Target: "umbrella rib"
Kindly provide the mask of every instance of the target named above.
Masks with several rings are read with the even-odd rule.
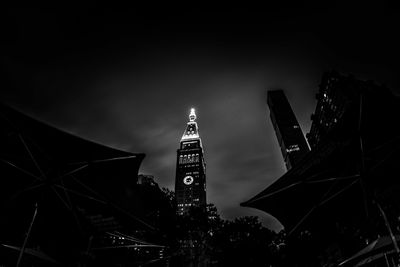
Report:
[[[36,184],[21,190],[17,192],[8,199],[8,201],[9,201],[18,197],[18,195],[19,195],[25,192],[35,189],[44,185],[44,183],[42,182],[38,184]]]
[[[293,233],[306,218],[318,207],[325,203],[327,201],[321,201],[321,202],[314,205],[301,219],[289,233],[289,235]],[[336,183],[333,183],[330,187],[321,198],[321,200],[323,199],[331,192],[333,188]],[[329,198],[327,199],[329,200],[336,196],[337,195],[342,192],[349,187],[349,186],[348,186],[343,189]],[[350,186],[356,182],[359,180],[357,179],[350,184]]]
[[[164,260],[170,258],[171,258],[171,256],[167,256],[169,257],[158,258],[142,263],[141,267],[142,266],[144,266],[149,264],[154,263],[158,261]]]
[[[395,152],[393,151],[389,153],[388,154],[385,158],[382,159],[377,163],[370,169],[370,172],[374,170],[375,169],[389,158],[391,157],[391,155]]]
[[[84,188],[95,195],[100,198],[104,198],[103,199],[105,198],[103,197],[95,191],[82,182],[74,176],[72,174],[71,176],[75,182],[76,182]],[[107,204],[107,202],[105,201],[101,201],[102,203]]]
[[[166,246],[158,245],[150,244],[152,245],[128,245],[114,246],[102,247],[92,248],[92,250],[98,250],[113,249],[122,248],[139,247],[150,247],[163,248]]]
[[[346,176],[342,177],[337,177],[329,178],[321,180],[313,181],[305,181],[305,183],[310,184],[316,183],[320,183],[332,181],[345,180],[358,177],[360,176],[359,174],[355,174],[355,175]]]
[[[26,248],[24,252],[24,254],[27,254],[32,255],[41,259],[49,261],[56,264],[59,262],[57,262],[53,259],[39,250],[37,250],[30,248]],[[4,247],[16,250],[21,250],[21,248],[20,247],[4,244],[0,244]],[[41,254],[38,254],[39,253]]]
[[[55,186],[51,186],[51,188],[59,198],[64,205],[65,205],[67,209],[71,211],[72,207],[69,206],[62,197],[57,191],[54,187]]]
[[[85,194],[80,193],[74,190],[69,189],[60,185],[54,185],[57,187],[69,192],[86,198],[103,204],[107,204],[106,202],[92,197]]]
[[[62,175],[55,178],[54,181],[61,180],[65,177],[73,174],[89,166],[87,163],[86,165],[79,167],[67,173]]]
[[[39,171],[43,179],[47,178],[46,177],[37,162],[30,150],[21,134],[18,134],[18,135],[20,139],[27,151],[32,160],[36,167]]]
[[[106,162],[112,161],[125,159],[136,158],[136,156],[134,155],[130,155],[132,156],[119,157],[111,158],[107,159],[97,160],[92,161],[93,163]]]
[[[75,213],[75,209],[73,209],[73,207],[72,202],[68,193],[65,189],[65,186],[62,179],[61,182],[63,188],[62,188],[66,197],[66,198],[68,202],[71,207],[71,210],[73,214],[75,220],[77,224],[80,231],[82,231],[82,228],[77,216],[76,211]]]
[[[322,180],[316,181],[301,181],[294,183],[291,184],[283,188],[277,190],[266,195],[261,196],[248,202],[249,203],[253,202],[269,197],[286,190],[292,187],[303,183],[308,184],[319,183],[333,181],[349,179],[354,178],[359,176],[359,174],[356,174],[354,175],[342,177],[338,177],[330,178]]]
[[[144,241],[135,237],[120,233],[121,232],[116,231],[114,234],[112,233],[108,233],[108,234],[116,236],[117,237],[124,237],[126,239],[137,242],[145,244],[151,244],[151,243]]]
[[[398,139],[399,138],[400,138],[399,134],[398,136],[396,136],[390,140],[374,148],[369,150],[367,153],[370,153],[380,149],[383,147],[388,145],[392,143]]]
[[[360,180],[360,178],[356,180],[355,180],[351,183],[342,189],[340,190],[336,193],[320,203],[318,206],[322,206],[323,205],[330,200],[343,192],[349,188],[353,185]]]
[[[361,132],[362,121],[363,105],[363,94],[360,94],[360,98],[359,113],[358,130],[359,138],[361,162],[362,173],[364,173],[365,167],[364,153],[363,144],[363,140]]]
[[[138,221],[149,228],[153,230],[157,230],[156,228],[142,220],[135,216],[125,210],[114,204],[110,202],[108,202],[108,204],[125,214],[134,219]]]
[[[58,179],[61,179],[65,177],[75,173],[89,166],[87,163],[86,165],[79,167],[65,174],[61,175]]]
[[[113,207],[122,212],[128,216],[132,218],[137,221],[138,221],[152,230],[156,230],[157,229],[144,221],[135,216],[116,205],[109,201],[107,201],[107,204]],[[86,185],[82,182],[77,179],[73,176],[72,176],[74,180],[82,186],[96,195],[102,197],[100,198],[106,199],[103,197],[98,193]]]
[[[130,156],[118,157],[106,159],[102,159],[96,160],[88,161],[74,162],[68,164],[70,165],[80,164],[97,163],[106,162],[110,161],[121,160],[125,159],[136,158],[136,155],[132,155]]]
[[[359,141],[360,149],[361,167],[360,174],[364,176],[365,170],[365,163],[364,146],[361,128],[362,126],[363,105],[363,95],[361,92],[360,96],[359,113],[358,129]],[[363,180],[359,178],[361,189],[362,189],[364,206],[365,212],[367,216],[367,219],[369,216],[368,205],[366,197],[366,192]]]
[[[3,159],[0,159],[3,162],[9,165],[26,174],[33,177],[34,178],[40,181],[42,181],[42,179],[28,171],[18,166],[13,163]]]
[[[301,182],[297,182],[292,184],[291,184],[283,188],[277,190],[266,195],[264,195],[249,201],[246,203],[249,203],[261,200],[262,199],[269,197],[286,190],[290,188],[299,184],[301,184]]]
[[[312,207],[301,219],[295,226],[295,227],[292,228],[288,234],[289,235],[291,235],[299,226],[318,206],[319,205],[316,205]]]
[[[143,244],[151,245],[151,243],[138,239],[133,237],[120,234],[121,235],[110,233],[108,233],[109,235],[117,237],[123,237],[128,240],[131,241]]]
[[[305,181],[307,181],[322,174],[326,173],[330,170],[323,170],[325,171],[318,172],[315,174],[314,174],[307,178],[306,179]]]

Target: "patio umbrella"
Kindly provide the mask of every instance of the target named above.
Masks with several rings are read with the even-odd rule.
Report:
[[[2,242],[14,247],[27,243],[38,245],[47,253],[62,262],[70,262],[78,260],[82,251],[86,251],[88,241],[93,234],[98,232],[119,229],[125,225],[135,228],[140,227],[150,231],[158,231],[154,227],[135,214],[133,192],[139,167],[145,154],[125,152],[88,141],[59,130],[33,119],[4,105],[0,105],[0,183],[0,211],[2,215],[0,222],[0,236]],[[35,206],[37,202],[37,215],[32,217]],[[20,247],[23,255],[25,247]],[[30,223],[29,232],[25,235]]]
[[[381,216],[374,203],[381,202],[386,205],[386,201],[400,210],[395,201],[399,191],[399,183],[395,172],[398,168],[400,144],[400,133],[396,126],[400,119],[389,115],[394,114],[399,114],[399,99],[389,95],[376,95],[370,92],[361,94],[358,102],[347,109],[342,118],[329,134],[328,138],[306,155],[300,162],[267,188],[241,205],[262,210],[276,217],[283,225],[289,234],[300,231],[308,224],[323,231],[329,223],[333,223],[338,220],[345,222],[353,221],[355,225],[360,225],[367,219],[371,218],[371,212],[375,213],[374,217]]]

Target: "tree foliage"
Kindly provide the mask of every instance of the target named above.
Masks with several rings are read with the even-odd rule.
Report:
[[[248,216],[237,218],[233,220],[225,220],[221,218],[216,207],[212,204],[208,204],[206,210],[199,208],[192,208],[185,216],[176,216],[176,224],[174,230],[169,235],[174,237],[177,246],[170,251],[174,251],[170,262],[171,266],[275,266],[279,266],[280,249],[284,241],[282,234],[278,234],[264,227],[258,219],[258,217]],[[172,191],[163,189],[163,191],[174,205],[175,198]]]

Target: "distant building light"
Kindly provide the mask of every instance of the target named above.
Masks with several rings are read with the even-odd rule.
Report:
[[[293,145],[289,146],[290,147],[286,149],[286,152],[289,153],[295,151],[300,151],[300,149],[298,145],[297,144]]]

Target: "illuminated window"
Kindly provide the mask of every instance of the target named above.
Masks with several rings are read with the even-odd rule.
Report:
[[[289,146],[290,147],[286,149],[286,152],[289,153],[295,151],[299,151],[300,149],[298,145],[297,144],[293,145]]]

